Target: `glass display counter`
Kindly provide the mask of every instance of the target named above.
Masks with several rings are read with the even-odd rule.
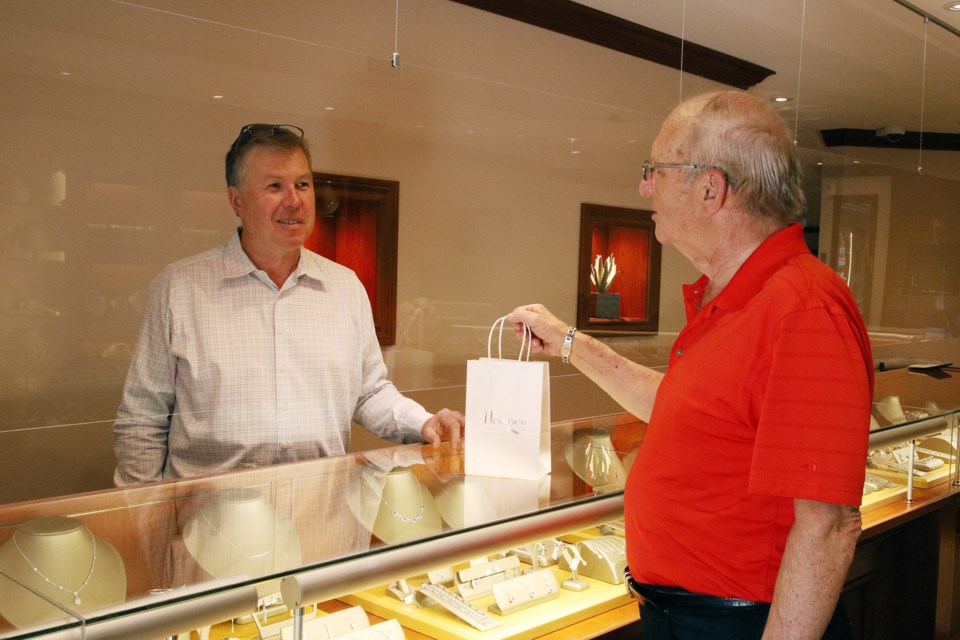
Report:
[[[868,513],[896,503],[913,504],[917,499],[930,500],[952,492],[960,481],[957,462],[958,440],[957,415],[960,410],[960,387],[956,373],[951,368],[913,370],[905,369],[878,374],[876,399],[873,406],[869,447],[861,512]]]
[[[552,472],[537,482],[463,475],[463,451],[410,444],[318,460],[0,506],[0,638],[182,638],[235,637],[319,638],[346,637],[357,629],[376,629],[377,637],[538,638],[632,606],[623,586],[623,485],[646,426],[623,414],[552,425]],[[937,377],[905,370],[878,375],[863,498],[864,544],[881,532],[928,513],[955,496],[957,482],[957,416],[960,394],[953,371]]]
[[[195,636],[224,621],[256,622],[262,637],[285,637],[310,620],[288,615],[288,606],[315,614],[314,603],[332,598],[357,597],[360,605],[387,619],[391,610],[362,599],[370,589],[399,606],[427,610],[466,637],[475,630],[453,606],[432,606],[444,597],[422,593],[434,586],[501,621],[524,619],[529,638],[544,634],[531,606],[519,613],[518,588],[526,588],[526,604],[540,604],[541,598],[563,596],[563,617],[549,604],[550,617],[567,624],[630,602],[616,575],[592,577],[599,563],[580,542],[587,537],[604,538],[601,551],[622,555],[622,486],[644,426],[627,415],[554,425],[552,433],[552,473],[537,482],[464,475],[462,450],[416,445],[398,446],[331,458],[0,507],[0,638],[161,638],[193,631]],[[563,549],[576,550],[582,576],[574,576]],[[571,577],[596,586],[580,593],[562,586]],[[504,615],[487,613],[496,600]],[[572,616],[577,600],[588,603]],[[493,631],[484,638],[509,636]],[[496,585],[509,580],[513,590]]]

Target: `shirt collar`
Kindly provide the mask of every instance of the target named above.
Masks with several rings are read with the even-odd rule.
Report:
[[[243,227],[238,227],[236,231],[231,237],[225,248],[222,261],[224,278],[233,278],[255,273],[258,269],[243,249],[240,240]],[[298,265],[292,274],[296,280],[301,276],[306,276],[318,281],[322,281],[324,273],[322,258],[301,246]]]
[[[714,300],[710,303],[710,307],[715,307],[730,311],[741,308],[758,293],[769,277],[790,259],[810,252],[803,238],[803,227],[798,223],[793,223],[773,234],[757,247],[735,274],[732,279]],[[684,298],[689,311],[692,304],[698,307],[708,280],[705,275],[692,284],[684,286]]]

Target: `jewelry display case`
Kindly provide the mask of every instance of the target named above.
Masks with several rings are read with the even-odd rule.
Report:
[[[609,629],[636,620],[637,611],[623,587],[622,487],[646,426],[625,414],[552,425],[552,473],[537,482],[464,475],[462,450],[416,445],[398,446],[325,459],[0,506],[0,638],[253,638],[348,637],[362,629],[386,638],[557,638],[578,625]],[[957,494],[956,433],[959,391],[955,373],[946,369],[936,376],[906,369],[878,374],[868,473],[892,483],[864,493],[864,532],[845,593],[881,593],[871,577],[895,573],[906,584],[902,571],[889,565],[887,547],[900,529],[910,532],[910,523],[947,514]],[[917,554],[907,554],[925,572],[914,581],[914,601],[944,600],[953,578],[935,562],[917,563]],[[950,525],[930,525],[942,550]],[[917,548],[907,536],[904,548]],[[877,616],[890,609],[877,605]]]
[[[210,626],[228,622],[225,635],[233,637],[328,637],[313,620],[337,621],[314,605],[336,599],[392,624],[370,628],[387,637],[403,637],[402,627],[432,637],[534,638],[631,603],[622,584],[615,581],[625,563],[622,540],[623,480],[645,425],[624,415],[553,425],[553,472],[537,482],[464,475],[462,451],[421,445],[398,446],[306,462],[0,506],[0,638],[113,638],[210,637]],[[497,624],[482,633],[471,609]]]
[[[957,462],[958,441],[957,416],[960,405],[960,388],[955,371],[949,366],[930,368],[925,365],[878,373],[871,419],[871,429],[861,512],[866,513],[900,501],[912,504],[915,498],[914,490],[938,488],[949,493],[960,481]]]

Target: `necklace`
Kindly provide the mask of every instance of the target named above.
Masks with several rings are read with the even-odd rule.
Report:
[[[417,481],[417,485],[419,493],[419,497],[420,505],[418,514],[413,517],[407,517],[402,514],[394,507],[386,501],[381,491],[376,493],[383,505],[390,509],[390,512],[393,517],[403,522],[412,524],[421,520],[425,514],[425,506],[423,498],[423,488],[419,481]]]
[[[79,594],[88,584],[93,574],[97,558],[96,551],[96,537],[88,530],[93,546],[92,560],[88,572],[81,585],[75,590],[69,589],[55,582],[42,573],[38,567],[32,562],[19,546],[15,532],[12,538],[15,547],[24,560],[40,578],[42,578],[45,582],[58,589],[74,596],[73,604],[80,605],[83,601]]]
[[[249,554],[237,547],[229,538],[222,534],[207,516],[202,506],[199,511],[201,516],[206,522],[210,528],[216,535],[222,539],[232,548],[245,557],[252,559],[260,558],[270,554],[273,550],[273,545],[272,545],[264,551],[256,554]]]

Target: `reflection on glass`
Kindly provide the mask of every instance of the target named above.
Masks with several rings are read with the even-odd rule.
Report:
[[[183,542],[191,557],[213,578],[224,578],[238,576],[258,577],[271,575],[302,565],[302,557],[298,534],[290,520],[278,514],[262,492],[254,488],[235,488],[221,491],[199,506],[195,515],[188,520],[183,531]],[[276,588],[261,585],[261,595],[279,590],[276,584]]]

